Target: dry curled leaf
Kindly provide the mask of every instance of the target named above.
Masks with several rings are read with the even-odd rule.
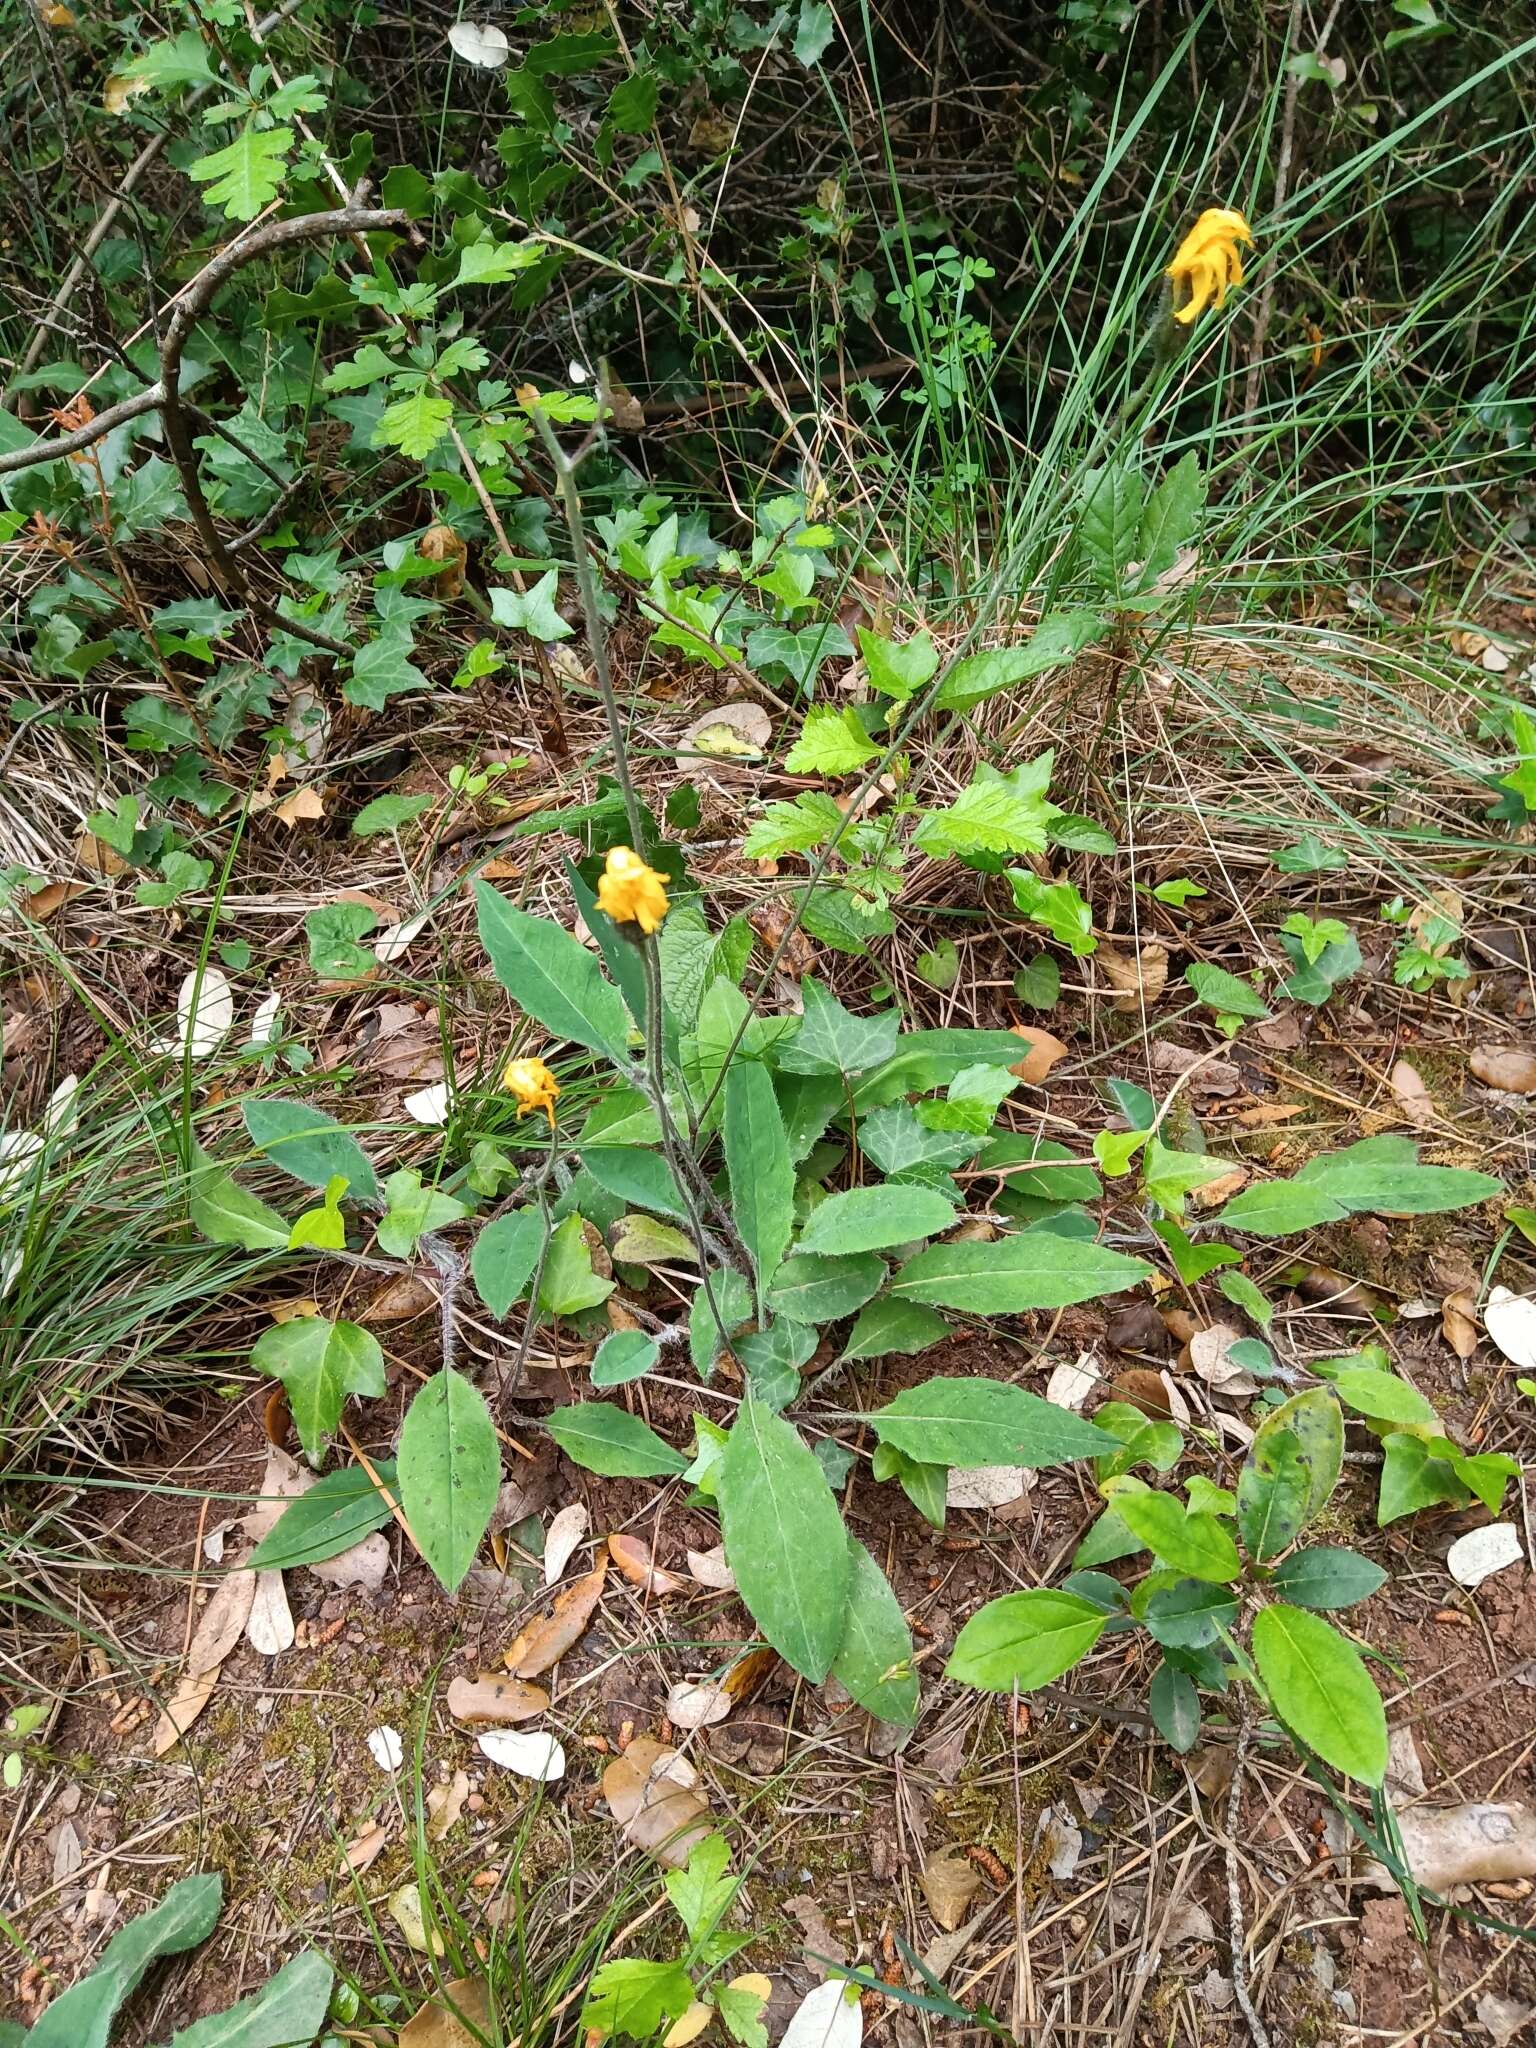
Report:
[[[200,1673],[185,1675],[179,1682],[158,1721],[152,1741],[153,1754],[157,1757],[166,1756],[196,1720],[216,1686],[219,1674],[218,1666]]]
[[[322,820],[327,814],[320,790],[312,784],[302,786],[273,808],[273,816],[291,831],[302,822]]]
[[[1418,1070],[1406,1059],[1398,1059],[1391,1070],[1389,1078],[1393,1094],[1405,1119],[1419,1128],[1428,1128],[1436,1122],[1437,1112],[1432,1095]]]
[[[264,1569],[254,1574],[255,1588],[246,1627],[246,1635],[252,1646],[262,1655],[271,1656],[279,1654],[292,1646],[295,1638],[295,1625],[287,1597],[281,1570]]]
[[[606,1573],[606,1559],[591,1572],[574,1583],[555,1602],[548,1615],[536,1619],[505,1653],[504,1662],[513,1677],[529,1678],[538,1676],[555,1666],[584,1633],[601,1598]]]
[[[417,543],[417,552],[422,559],[440,565],[432,583],[436,596],[450,600],[457,598],[463,590],[468,553],[466,541],[450,527],[440,521],[430,526]]]
[[[436,1841],[443,1839],[458,1822],[471,1791],[471,1781],[462,1769],[456,1771],[449,1782],[433,1785],[426,1793],[427,1822],[426,1831],[429,1840]]]
[[[1475,1295],[1471,1290],[1460,1290],[1446,1296],[1441,1306],[1442,1334],[1447,1343],[1461,1360],[1469,1359],[1476,1350],[1480,1335],[1476,1316]]]
[[[188,1648],[185,1667],[188,1674],[194,1676],[217,1668],[236,1646],[250,1618],[259,1576],[247,1570],[231,1570],[217,1583],[200,1617]]]
[[[562,1575],[566,1565],[582,1541],[589,1525],[589,1512],[584,1502],[572,1502],[558,1512],[552,1519],[546,1535],[543,1562],[545,1586],[553,1586]]]
[[[423,1277],[413,1272],[387,1282],[358,1314],[358,1319],[365,1324],[407,1320],[438,1309],[438,1299],[434,1290]]]
[[[723,1546],[718,1546],[707,1552],[688,1550],[686,1555],[690,1573],[697,1582],[714,1590],[732,1592],[736,1591],[736,1579],[726,1560]]]
[[[1196,1332],[1189,1341],[1190,1363],[1193,1369],[1211,1390],[1233,1398],[1245,1398],[1257,1392],[1259,1383],[1239,1364],[1233,1362],[1228,1355],[1233,1345],[1243,1340],[1243,1332],[1234,1325],[1218,1323]]]
[[[419,1886],[413,1883],[400,1887],[388,1900],[388,1909],[409,1946],[419,1953],[441,1956],[445,1951],[446,1945],[443,1936],[434,1928],[428,1931]]]
[[[538,1716],[550,1706],[550,1695],[543,1689],[515,1678],[480,1673],[476,1678],[460,1676],[453,1679],[448,1687],[447,1702],[449,1713],[455,1719],[470,1726],[515,1723]]]
[[[717,1724],[728,1717],[735,1704],[732,1696],[723,1684],[705,1680],[696,1682],[681,1682],[672,1686],[668,1695],[666,1710],[667,1719],[678,1729],[691,1732],[699,1728]]]
[[[1132,1012],[1153,1006],[1162,993],[1167,981],[1169,954],[1165,946],[1153,940],[1134,951],[1126,951],[1108,943],[1101,945],[1093,957],[1111,987],[1120,992],[1113,998],[1112,1007],[1119,1011]]]
[[[1447,1570],[1459,1584],[1469,1589],[1475,1588],[1485,1579],[1524,1559],[1524,1550],[1519,1532],[1513,1524],[1505,1522],[1488,1524],[1469,1531],[1451,1544],[1446,1558]]]
[[[683,1581],[654,1565],[649,1548],[637,1538],[623,1533],[612,1533],[607,1540],[609,1554],[620,1572],[628,1581],[654,1597],[665,1597],[683,1589]]]
[[[1484,1312],[1484,1324],[1488,1334],[1503,1355],[1510,1363],[1527,1371],[1536,1372],[1536,1299],[1529,1295],[1517,1295],[1504,1286],[1496,1286],[1490,1293]]]
[[[557,1738],[545,1731],[521,1731],[503,1728],[490,1728],[477,1737],[477,1746],[483,1755],[499,1767],[539,1783],[555,1782],[564,1776],[566,1764],[565,1751]]]
[[[389,1835],[388,1823],[379,1823],[361,1832],[348,1844],[344,1852],[344,1861],[347,1869],[354,1874],[360,1874],[368,1868],[386,1845]]]
[[[757,703],[734,701],[702,714],[685,731],[679,744],[679,754],[702,754],[719,763],[760,759],[768,751],[772,737],[772,724],[767,712]]]
[[[1471,1074],[1482,1084],[1500,1092],[1526,1094],[1536,1092],[1536,1052],[1522,1047],[1479,1047],[1471,1053],[1469,1063]]]
[[[1058,1062],[1069,1054],[1070,1048],[1057,1037],[1035,1025],[1015,1025],[1010,1028],[1013,1034],[1026,1041],[1028,1049],[1024,1057],[1009,1068],[1009,1072],[1027,1085],[1039,1085]]]
[[[1099,1383],[1101,1375],[1099,1358],[1092,1351],[1084,1351],[1073,1362],[1064,1362],[1053,1368],[1044,1390],[1044,1398],[1054,1405],[1070,1410],[1080,1410],[1089,1395]]]
[[[709,1808],[696,1789],[696,1773],[677,1753],[649,1737],[637,1737],[623,1754],[607,1766],[602,1779],[603,1795],[627,1840],[654,1855],[669,1868],[684,1868],[692,1848],[710,1833]]]
[[[920,1885],[934,1921],[943,1930],[952,1931],[960,1925],[972,1900],[981,1886],[981,1874],[962,1854],[952,1849],[946,1849],[927,1857],[920,1874]]]
[[[498,2038],[492,2018],[490,1990],[485,1978],[477,1977],[451,1979],[399,2029],[398,2048],[478,2048],[485,2040]]]
[[[1196,1210],[1206,1211],[1218,1208],[1245,1186],[1250,1178],[1248,1167],[1239,1165],[1222,1174],[1217,1178],[1191,1191],[1191,1199]]]

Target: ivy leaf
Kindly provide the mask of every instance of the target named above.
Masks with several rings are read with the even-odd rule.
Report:
[[[420,1173],[412,1169],[401,1169],[389,1177],[384,1186],[388,1209],[376,1228],[380,1247],[391,1256],[405,1259],[413,1252],[420,1236],[463,1219],[469,1212],[461,1203],[436,1189],[424,1187]]]
[[[379,1397],[385,1392],[383,1353],[371,1334],[357,1325],[316,1316],[295,1319],[270,1329],[259,1338],[250,1355],[253,1367],[283,1382],[301,1444],[310,1463],[317,1466],[323,1459],[326,1440],[335,1428],[348,1396]]]
[[[778,1061],[781,1071],[798,1074],[856,1076],[881,1066],[894,1056],[901,1031],[901,1013],[894,1009],[863,1017],[848,1011],[822,983],[808,975],[802,982],[802,1017],[799,1031],[780,1046]]]
[[[930,633],[922,630],[904,643],[897,644],[867,628],[860,627],[857,633],[859,648],[864,658],[866,676],[871,686],[883,694],[903,701],[908,699],[931,680],[939,665],[939,657]]]
[[[521,593],[505,587],[492,588],[489,593],[492,613],[498,623],[510,629],[523,631],[541,642],[550,643],[570,636],[573,630],[554,608],[558,587],[558,571],[552,568],[526,591]]]
[[[808,713],[800,735],[783,763],[789,774],[815,774],[836,777],[853,774],[876,758],[881,750],[869,738],[851,707],[840,711],[825,705],[816,705]]]
[[[194,161],[188,168],[190,178],[208,187],[205,197],[209,205],[221,208],[229,219],[245,222],[252,220],[277,198],[282,186],[287,156],[294,143],[294,131],[285,127],[262,129],[248,127],[226,147]]]
[[[850,658],[856,650],[841,626],[832,622],[793,628],[769,624],[756,627],[747,638],[745,654],[754,668],[778,666],[784,669],[803,692],[810,695],[821,666],[829,659]]]
[[[389,624],[355,654],[343,693],[347,702],[369,710],[381,711],[392,696],[414,689],[428,688],[426,676],[409,659],[413,644],[408,626],[403,623]]]
[[[374,954],[356,942],[380,923],[377,913],[362,904],[338,903],[320,906],[306,914],[305,923],[311,969],[324,979],[338,981],[359,979],[373,971],[378,963]]]

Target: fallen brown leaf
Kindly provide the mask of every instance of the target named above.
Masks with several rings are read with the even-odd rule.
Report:
[[[636,1737],[625,1752],[606,1767],[602,1782],[603,1795],[627,1840],[657,1856],[657,1860],[672,1868],[684,1868],[693,1847],[710,1833],[708,1804],[695,1789],[696,1773],[677,1753],[650,1737]]]
[[[1419,1128],[1427,1128],[1437,1120],[1437,1111],[1432,1095],[1417,1069],[1405,1059],[1395,1061],[1389,1077],[1393,1094],[1405,1118]]]
[[[417,543],[417,552],[422,560],[437,563],[440,567],[433,581],[434,592],[440,597],[451,600],[457,598],[462,592],[468,556],[467,545],[464,538],[444,523],[438,522],[430,526]]]
[[[777,1667],[779,1654],[770,1646],[762,1646],[746,1653],[729,1671],[721,1682],[739,1705],[754,1697]]]
[[[388,1839],[389,1825],[381,1823],[364,1830],[349,1843],[344,1853],[344,1859],[347,1869],[354,1874],[360,1874],[367,1869],[383,1849]]]
[[[1476,1350],[1480,1337],[1474,1292],[1462,1289],[1446,1296],[1441,1307],[1443,1338],[1461,1360],[1469,1359]]]
[[[1239,1070],[1233,1062],[1223,1059],[1213,1059],[1165,1039],[1157,1039],[1151,1047],[1151,1065],[1155,1073],[1174,1076],[1196,1069],[1189,1084],[1192,1094],[1225,1098],[1237,1094],[1243,1085]]]
[[[1517,1047],[1479,1047],[1472,1052],[1469,1063],[1471,1074],[1482,1084],[1502,1092],[1522,1094],[1536,1093],[1536,1051]]]
[[[198,1673],[189,1673],[180,1680],[158,1721],[152,1741],[153,1754],[157,1757],[165,1756],[193,1724],[203,1709],[217,1684],[220,1668],[215,1667]]]
[[[593,1571],[577,1581],[556,1600],[549,1614],[534,1621],[505,1653],[504,1662],[513,1677],[534,1678],[554,1667],[586,1630],[602,1594],[607,1566],[603,1559]]]
[[[185,1668],[189,1675],[196,1675],[218,1667],[238,1643],[250,1617],[257,1587],[257,1575],[248,1570],[235,1569],[227,1572],[217,1583],[200,1617],[188,1648]]]
[[[1013,1025],[1010,1030],[1028,1043],[1026,1056],[1010,1067],[1009,1072],[1027,1085],[1039,1085],[1058,1062],[1069,1054],[1070,1048],[1058,1038],[1037,1026]]]
[[[981,1886],[981,1873],[961,1854],[947,1848],[928,1857],[921,1870],[920,1883],[932,1917],[943,1931],[952,1932],[962,1923],[967,1908]]]
[[[1238,1165],[1218,1178],[1192,1191],[1191,1199],[1196,1209],[1204,1211],[1220,1207],[1224,1202],[1243,1188],[1250,1177],[1249,1169]]]
[[[712,1681],[684,1682],[671,1686],[666,1705],[666,1717],[676,1728],[690,1732],[702,1727],[714,1725],[728,1717],[736,1703],[723,1685]]]
[[[274,806],[273,816],[291,830],[304,821],[319,821],[327,815],[320,791],[313,785],[304,785],[280,803]]]
[[[35,922],[45,922],[71,901],[88,892],[89,885],[80,883],[50,882],[25,898],[26,915]]]
[[[109,878],[117,877],[127,872],[129,864],[112,846],[89,831],[81,831],[74,840],[77,863],[92,873]]]
[[[360,1312],[359,1318],[364,1324],[410,1319],[428,1312],[435,1312],[438,1305],[436,1294],[426,1280],[413,1272],[389,1281]]]
[[[542,1688],[511,1677],[482,1673],[476,1677],[458,1676],[451,1681],[447,1693],[448,1711],[453,1718],[472,1726],[515,1723],[538,1716],[550,1707],[550,1695]]]
[[[457,1769],[450,1782],[433,1785],[426,1793],[427,1822],[426,1831],[429,1840],[436,1841],[443,1839],[458,1822],[471,1791],[471,1782],[466,1772]]]
[[[484,2040],[497,2038],[492,2022],[490,1991],[484,1977],[452,1979],[401,2027],[397,2038],[401,2048],[477,2048]]]
[[[607,1545],[610,1556],[622,1575],[631,1583],[656,1597],[664,1597],[683,1589],[683,1581],[654,1565],[650,1549],[638,1539],[626,1534],[614,1533],[609,1536]]]
[[[1125,951],[1109,943],[1102,944],[1093,957],[1110,986],[1120,992],[1113,1000],[1112,1007],[1118,1011],[1132,1012],[1154,1006],[1167,982],[1169,952],[1161,943],[1152,940],[1134,951]]]
[[[1260,1128],[1288,1121],[1306,1112],[1306,1105],[1285,1103],[1281,1104],[1262,1104],[1237,1112],[1235,1121],[1246,1128]]]
[[[690,1572],[697,1582],[714,1590],[732,1592],[736,1591],[736,1579],[726,1560],[723,1545],[706,1552],[688,1550],[686,1554]]]

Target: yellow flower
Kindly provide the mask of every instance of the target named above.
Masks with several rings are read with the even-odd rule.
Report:
[[[1244,274],[1238,245],[1253,246],[1253,236],[1243,215],[1233,209],[1211,208],[1204,211],[1178,247],[1167,273],[1173,284],[1175,299],[1184,294],[1184,304],[1175,307],[1174,318],[1182,324],[1191,324],[1212,300],[1219,309],[1230,287],[1242,283]]]
[[[555,1124],[553,1104],[560,1092],[559,1085],[549,1067],[539,1058],[523,1058],[510,1061],[502,1074],[502,1087],[517,1099],[519,1117],[531,1110],[542,1110],[547,1114],[551,1130]]]
[[[648,866],[630,847],[616,846],[608,852],[604,874],[598,882],[597,906],[618,923],[637,922],[647,937],[658,929],[669,908],[663,875]]]

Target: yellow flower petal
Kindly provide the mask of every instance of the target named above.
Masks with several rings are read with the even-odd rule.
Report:
[[[643,933],[648,936],[656,931],[667,914],[669,906],[664,877],[649,866],[631,848],[620,846],[609,850],[604,873],[597,885],[597,906],[617,923],[638,922]]]

